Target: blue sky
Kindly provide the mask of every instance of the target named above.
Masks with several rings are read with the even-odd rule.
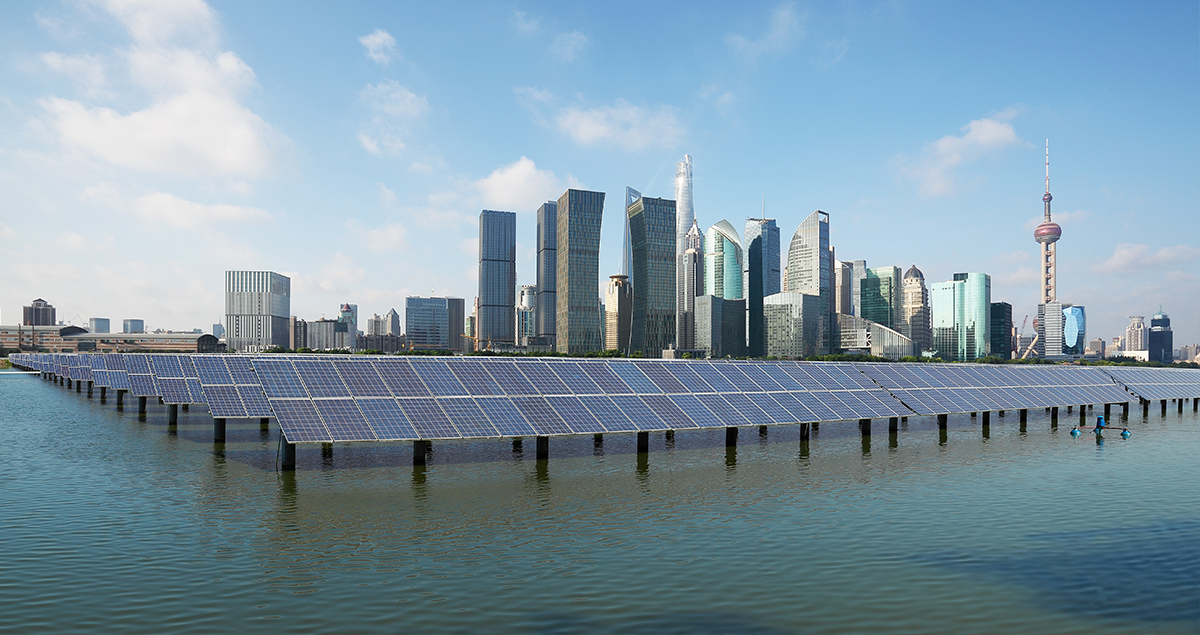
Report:
[[[962,270],[993,275],[993,300],[1011,302],[1017,323],[1038,304],[1034,226],[1041,221],[1045,138],[1050,138],[1054,219],[1064,227],[1059,249],[1059,299],[1088,307],[1088,337],[1122,334],[1129,314],[1171,313],[1176,345],[1200,341],[1200,14],[1197,2],[1123,3],[804,3],[348,3],[85,1],[0,4],[0,251],[2,320],[17,322],[21,306],[40,296],[58,307],[60,319],[141,317],[149,328],[207,328],[222,317],[224,269],[270,269],[292,276],[292,313],[308,319],[334,315],[340,302],[358,303],[361,316],[402,308],[407,294],[475,297],[477,215],[484,207],[518,212],[518,282],[533,283],[535,208],[571,186],[607,192],[601,255],[601,275],[617,271],[626,185],[652,196],[673,197],[673,165],[687,152],[694,158],[696,215],[703,227],[727,218],[738,228],[764,204],[787,241],[800,220],[817,208],[829,212],[837,257],[876,266],[917,264],[932,284]]]

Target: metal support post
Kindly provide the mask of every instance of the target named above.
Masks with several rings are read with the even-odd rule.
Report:
[[[1104,415],[1106,422],[1110,418],[1111,414],[1111,404],[1105,403],[1104,406]]]
[[[738,427],[726,427],[726,439],[725,444],[727,447],[731,447],[736,446],[737,442],[738,432]]]
[[[1085,405],[1080,407],[1079,415],[1080,425],[1086,424],[1087,418],[1087,409]]]
[[[412,453],[414,466],[425,466],[427,462],[427,455],[429,447],[428,441],[424,440],[414,440]]]
[[[642,454],[648,453],[649,437],[649,432],[645,431],[639,431],[637,434],[637,453]]]
[[[74,382],[75,386],[75,392],[80,393],[82,389],[82,382],[81,380],[77,380]]]
[[[536,460],[540,461],[548,459],[549,447],[549,439],[545,436],[538,436],[536,439]]]
[[[117,405],[116,403],[118,409],[123,409],[124,401],[124,397],[125,391],[118,389],[117,392]]]
[[[296,468],[296,444],[292,443],[284,442],[281,465],[281,470],[288,471],[294,471]]]
[[[889,420],[889,432],[898,432],[899,424],[899,417],[891,417]]]
[[[226,420],[223,418],[214,418],[214,430],[213,443],[224,443],[226,439]]]
[[[107,387],[100,387],[100,399],[102,403],[106,401],[106,395]]]
[[[1162,416],[1165,416],[1167,412],[1167,400],[1162,398],[1161,403],[1161,412]]]
[[[948,414],[938,414],[937,417],[937,422],[939,429],[946,430],[948,423]]]
[[[1058,418],[1058,407],[1056,406],[1050,408],[1051,420],[1052,422],[1056,423]]]
[[[810,440],[810,424],[806,423],[800,423],[800,440],[803,442]]]
[[[1027,418],[1028,410],[1026,409],[1019,409],[1019,423],[1023,423],[1027,422]]]
[[[143,396],[138,396],[138,414],[145,414],[147,407],[147,397]]]
[[[93,394],[93,381],[89,380],[88,383],[88,387],[87,394],[88,398],[92,398]]]
[[[871,419],[867,418],[859,419],[860,432],[862,436],[871,436]]]
[[[990,411],[983,411],[982,416],[982,426],[986,426],[990,425]]]
[[[1181,413],[1183,412],[1184,399],[1181,398],[1177,400],[1178,404],[1178,412]]]
[[[169,404],[168,407],[168,425],[172,426],[177,425],[178,421],[178,404]]]
[[[1129,410],[1129,402],[1125,401],[1127,402],[1122,403],[1122,418],[1128,418]]]

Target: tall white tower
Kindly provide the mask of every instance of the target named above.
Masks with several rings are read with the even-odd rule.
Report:
[[[1056,301],[1056,252],[1055,243],[1060,239],[1062,231],[1060,226],[1051,220],[1051,206],[1052,196],[1049,189],[1048,139],[1046,145],[1046,190],[1043,198],[1044,204],[1044,222],[1036,227],[1034,233],[1035,241],[1041,244],[1041,255],[1042,305]]]

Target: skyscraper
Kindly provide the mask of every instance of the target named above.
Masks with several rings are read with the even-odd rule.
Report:
[[[923,274],[917,267],[913,264],[906,273],[902,282],[902,297],[901,324],[899,330],[903,335],[911,340],[916,348],[916,354],[931,348],[930,314],[929,294]]]
[[[833,293],[835,309],[835,313],[850,315],[854,315],[853,296],[851,288],[851,282],[853,274],[853,266],[848,262],[834,260],[834,276]]]
[[[879,267],[867,269],[861,283],[861,317],[895,330],[899,330],[901,320],[900,315],[902,302],[901,271],[897,266]]]
[[[410,296],[406,298],[405,329],[406,340],[410,347],[421,349],[454,350],[464,350],[465,302],[463,298],[443,297],[422,297]]]
[[[742,278],[743,249],[736,230],[727,220],[722,220],[712,226],[705,232],[704,242],[705,262],[704,260],[705,294],[729,300],[743,299]]]
[[[52,326],[57,324],[56,317],[56,309],[43,299],[39,298],[32,301],[30,306],[23,307],[23,319],[22,324],[26,326]]]
[[[934,284],[931,289],[931,312],[933,348],[938,357],[948,361],[967,361],[986,356],[990,349],[990,275],[978,273],[956,273],[953,280]]]
[[[1173,337],[1169,317],[1160,307],[1159,312],[1152,316],[1150,329],[1148,335],[1148,360],[1157,361],[1164,364],[1172,364],[1174,360]]]
[[[680,286],[683,296],[682,308],[677,317],[677,349],[696,349],[696,297],[704,294],[704,262],[703,237],[695,220],[692,225],[685,237],[685,249],[681,257],[682,264],[681,273],[683,280]]]
[[[275,347],[288,347],[290,336],[289,319],[290,315],[290,278],[270,271],[225,271],[225,319],[227,348],[232,351],[245,352],[256,352]]]
[[[536,270],[537,300],[535,304],[535,335],[540,338],[546,338],[547,343],[553,342],[555,338],[557,319],[556,304],[557,282],[557,202],[551,201],[540,206],[537,212]]]
[[[570,189],[559,198],[557,206],[557,241],[556,350],[561,353],[583,353],[601,350],[603,341],[599,310],[599,266],[598,261],[600,234],[605,193]]]
[[[611,275],[606,291],[605,302],[605,350],[620,350],[623,354],[628,353],[630,346],[630,332],[633,307],[633,293],[627,275]]]
[[[688,244],[688,234],[696,225],[692,193],[692,164],[690,155],[685,155],[684,160],[677,163],[675,180],[676,226],[676,243],[675,247],[676,259],[676,339],[677,348],[691,348],[683,346],[683,339],[690,337],[684,333],[694,333],[694,296],[690,296],[685,284],[687,277],[685,252],[694,245]],[[682,324],[686,316],[691,316],[693,322],[689,325]],[[697,249],[703,256],[703,245]]]
[[[759,357],[766,355],[765,326],[763,315],[763,298],[780,292],[780,267],[779,230],[774,219],[747,219],[745,226],[745,257],[743,267],[743,294],[747,302],[747,316],[748,356]]]
[[[1145,316],[1129,316],[1130,324],[1127,326],[1125,336],[1124,351],[1137,351],[1148,350],[1148,330],[1144,322]]]
[[[516,272],[515,253],[516,217],[515,212],[484,210],[479,215],[479,263],[477,333],[477,345],[483,347],[491,343],[516,344],[515,316],[516,298]]]
[[[110,322],[109,318],[89,318],[89,331],[92,333],[110,333]]]
[[[677,263],[675,225],[675,201],[655,198],[638,197],[627,206],[626,212],[630,229],[632,252],[632,275],[633,305],[630,342],[630,351],[640,351],[647,357],[659,357],[664,349],[675,345],[676,309],[679,288],[676,282]]]
[[[144,333],[145,331],[144,319],[123,319],[123,333]]]
[[[852,269],[850,280],[852,315],[861,317],[861,297],[862,281],[866,275],[867,267],[866,260],[857,260],[847,261]]]
[[[990,343],[991,355],[1003,359],[1011,359],[1014,347],[1013,338],[1012,305],[1006,302],[991,303],[990,316]]]
[[[766,297],[764,303],[765,354],[774,357],[793,358],[824,354],[831,350],[827,338],[828,330],[822,330],[822,323],[829,318],[823,313],[820,297],[812,294],[783,292]]]
[[[516,336],[518,345],[527,346],[530,338],[535,337],[535,324],[536,316],[535,311],[537,286],[527,284],[521,286],[516,309]]]
[[[818,296],[822,318],[820,327],[825,348],[816,354],[826,354],[831,351],[830,347],[834,304],[832,296],[833,270],[833,252],[829,240],[829,213],[818,210],[808,216],[799,226],[792,236],[788,252],[787,273],[788,281],[786,293],[804,293]]]
[[[391,308],[384,317],[385,325],[384,335],[399,336],[401,333],[401,329],[399,320],[399,316],[395,309]]]

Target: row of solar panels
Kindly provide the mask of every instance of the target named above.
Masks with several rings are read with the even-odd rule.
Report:
[[[212,416],[227,418],[275,416],[290,442],[418,439],[542,435],[821,421],[1097,403],[1118,403],[1132,399],[1107,373],[1094,368],[958,365],[700,361],[419,358],[349,356],[304,356],[21,354],[11,358],[20,365],[145,396],[160,396],[168,403],[208,403]],[[1121,367],[1125,385],[1200,397],[1200,373]]]

